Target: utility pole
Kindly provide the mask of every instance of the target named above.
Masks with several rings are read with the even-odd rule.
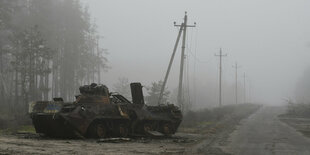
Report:
[[[185,54],[186,37],[186,33],[187,27],[195,27],[196,25],[196,23],[193,24],[195,25],[187,25],[187,12],[185,12],[184,20],[182,24],[178,25],[174,21],[174,26],[179,27],[180,27],[180,31],[179,34],[182,30],[183,34],[182,43],[182,51],[181,55],[180,70],[179,79],[178,94],[177,98],[178,102],[181,107],[181,110],[184,111],[183,94],[183,87],[182,89],[183,83],[183,75]],[[159,104],[162,97],[163,91],[165,87],[164,85],[163,85],[161,90]],[[168,77],[167,73],[168,75],[171,67],[169,63],[169,66],[166,75]],[[177,46],[178,40],[178,38],[176,44],[175,48]],[[165,79],[164,84],[166,84],[166,76]],[[169,61],[172,63],[173,58]],[[174,57],[174,53],[172,56]],[[176,50],[176,49],[177,48],[173,49]],[[179,36],[178,37],[179,39]]]
[[[252,94],[251,96],[252,91],[252,87],[251,80],[252,79],[248,78],[248,82],[249,80],[248,85],[249,91],[248,89],[249,97],[249,103],[252,103]]]
[[[181,106],[181,110],[184,111],[183,94],[183,87],[182,89],[183,83],[183,74],[184,68],[185,52],[185,48],[186,34],[187,18],[186,11],[185,13],[183,26],[184,26],[183,34],[182,47],[181,46],[182,50],[181,55],[180,67],[179,80],[178,97],[178,102]]]
[[[238,103],[238,68],[242,67],[240,65],[239,67],[236,61],[235,65],[232,66],[235,68],[235,101],[237,105]]]
[[[99,41],[100,37],[98,34],[96,37],[96,44],[97,56],[100,60],[101,58],[101,54],[102,54],[99,47]],[[102,83],[101,82],[101,67],[99,63],[97,67],[98,67],[97,71],[99,72],[97,72],[98,76],[98,84]]]
[[[227,56],[227,54],[223,55],[222,53],[222,49],[220,47],[220,51],[219,55],[214,54],[216,55],[214,56],[218,56],[220,60],[219,65],[220,63],[219,70],[219,107],[223,106],[222,105],[222,57],[225,56],[223,57]]]
[[[243,76],[244,80],[244,103],[246,103],[246,76],[245,71]]]
[[[180,27],[176,42],[175,43],[172,55],[171,56],[167,71],[166,72],[162,87],[161,88],[160,94],[159,96],[158,105],[160,104],[163,96],[163,94],[167,81],[171,68],[174,58],[178,45],[180,39],[184,26],[183,22]]]

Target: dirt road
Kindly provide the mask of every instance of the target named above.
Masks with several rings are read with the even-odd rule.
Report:
[[[263,107],[258,111],[247,119],[243,120],[238,128],[230,135],[229,142],[227,146],[220,146],[225,152],[238,155],[301,155],[310,155],[310,139],[305,137],[301,133],[296,131],[295,129],[280,121],[278,117],[279,114],[284,113],[284,107]]]

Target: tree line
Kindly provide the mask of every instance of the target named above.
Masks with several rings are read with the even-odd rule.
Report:
[[[71,101],[77,92],[80,85],[87,84],[93,82],[100,82],[101,75],[107,68],[106,52],[100,47],[99,43],[100,37],[98,33],[96,24],[92,19],[89,13],[88,8],[84,6],[77,0],[1,0],[0,5],[0,103],[1,109],[10,109],[10,111],[18,113],[23,111],[27,108],[29,101],[43,100],[47,100],[55,96],[59,96],[63,97],[65,101]]]

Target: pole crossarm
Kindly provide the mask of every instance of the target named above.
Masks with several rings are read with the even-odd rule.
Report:
[[[193,25],[186,25],[186,27],[196,27],[196,23]],[[175,27],[181,27],[181,25],[174,24]]]

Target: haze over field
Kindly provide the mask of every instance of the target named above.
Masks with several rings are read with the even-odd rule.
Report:
[[[310,154],[310,60],[310,1],[305,0],[141,0],[0,0],[0,154],[165,154],[208,154],[221,155],[300,154]]]
[[[182,24],[185,11],[187,11],[189,25],[196,23],[196,27],[187,27],[183,89],[183,97],[189,108],[198,109],[202,107],[213,107],[219,105],[219,59],[218,55],[221,47],[224,55],[222,63],[222,101],[223,105],[246,102],[268,104],[285,104],[288,99],[297,102],[310,102],[310,82],[306,79],[310,79],[310,65],[309,59],[310,39],[309,33],[310,21],[308,7],[310,2],[304,1],[277,0],[273,1],[264,0],[254,1],[239,0],[231,1],[198,1],[172,0],[168,1],[134,0],[127,1],[115,0],[49,0],[45,1],[37,0],[24,1],[20,0],[2,0],[0,8],[0,95],[4,106],[15,105],[27,106],[28,102],[40,100],[50,100],[54,97],[61,97],[66,101],[74,101],[74,95],[79,94],[79,86],[95,82],[107,85],[111,91],[117,91],[130,99],[129,82],[140,82],[145,86],[144,93],[147,104],[157,105],[160,88],[159,81],[164,79],[167,68],[179,30],[173,23]],[[180,40],[167,84],[168,91],[164,100],[179,105],[181,101],[177,101],[180,66],[181,46]],[[239,66],[238,70],[237,83],[235,76],[236,71],[233,67],[237,62]],[[236,84],[238,93],[236,94]]]
[[[206,96],[213,96],[207,101],[217,102],[218,88],[218,58],[213,55],[218,52],[221,46],[224,52],[229,55],[223,59],[223,88],[227,90],[223,94],[225,104],[231,103],[233,93],[235,72],[232,66],[236,61],[242,66],[239,71],[239,85],[243,88],[243,73],[246,72],[248,89],[252,91],[247,96],[251,95],[251,101],[269,104],[283,104],[285,98],[296,98],[295,90],[297,81],[302,77],[306,68],[310,66],[309,58],[310,54],[310,12],[308,8],[310,2],[305,0],[292,1],[288,0],[279,0],[271,1],[267,0],[253,1],[240,0],[230,1],[188,1],[184,0],[158,1],[142,0],[120,1],[109,0],[105,1],[93,0],[83,0],[82,2],[89,6],[90,11],[98,25],[100,34],[105,37],[102,41],[103,46],[108,49],[109,64],[112,68],[104,75],[104,83],[110,85],[119,77],[128,77],[130,81],[140,81],[146,84],[163,79],[177,34],[177,29],[173,25],[174,20],[180,24],[184,15],[184,11],[188,11],[189,23],[197,22],[197,28],[188,28],[188,51],[192,51],[187,56],[189,63],[190,85],[193,85],[193,78],[196,77],[197,100],[198,104],[205,104]],[[180,51],[178,51],[168,83],[170,89],[177,87],[179,67]],[[196,66],[194,67],[196,53]],[[190,91],[195,91],[193,86]]]

